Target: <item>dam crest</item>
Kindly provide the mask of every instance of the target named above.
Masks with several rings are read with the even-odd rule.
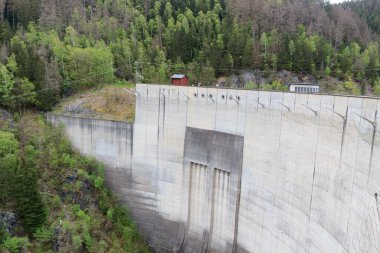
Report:
[[[63,123],[67,135],[74,147],[83,154],[95,157],[106,165],[106,179],[109,186],[129,209],[141,232],[155,252],[235,252],[325,252],[380,252],[380,135],[378,126],[380,122],[380,104],[378,98],[357,97],[192,87],[138,84],[136,88],[136,116],[134,124],[50,114],[46,118],[55,125]]]

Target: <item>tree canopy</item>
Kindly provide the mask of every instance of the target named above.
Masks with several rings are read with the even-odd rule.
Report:
[[[374,84],[379,74],[379,57],[378,30],[379,3],[373,0],[354,1],[334,6],[323,0],[283,0],[279,1],[253,0],[234,1],[230,0],[185,1],[173,0],[107,0],[103,1],[85,0],[35,0],[31,1],[13,0],[0,0],[0,76],[2,84],[0,88],[0,104],[12,108],[21,108],[26,105],[32,105],[48,111],[59,99],[81,88],[120,79],[165,83],[173,72],[182,72],[191,77],[191,82],[208,84],[217,77],[234,73],[246,69],[258,69],[269,71],[284,69],[296,72],[313,74],[317,78],[331,75],[341,79]],[[7,101],[12,96],[19,96],[25,92],[26,100],[18,100],[11,104]],[[9,66],[8,61],[14,61],[15,69]]]

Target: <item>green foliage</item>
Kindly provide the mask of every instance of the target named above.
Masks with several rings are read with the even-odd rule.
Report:
[[[272,85],[273,90],[276,90],[283,91],[287,90],[287,87],[280,82],[281,81],[275,80],[274,80],[271,85]]]
[[[343,78],[352,74],[354,81],[361,81],[367,79],[376,80],[379,72],[374,70],[379,66],[379,45],[375,43],[367,43],[366,39],[356,34],[361,32],[362,24],[341,24],[353,29],[344,29],[336,28],[331,35],[332,28],[319,30],[322,24],[297,24],[293,22],[280,22],[283,16],[272,16],[281,13],[289,13],[287,8],[293,8],[282,1],[262,1],[262,9],[256,11],[257,6],[253,4],[250,16],[240,2],[210,1],[178,1],[170,0],[150,2],[139,1],[93,1],[82,5],[78,0],[74,0],[72,4],[41,2],[38,8],[27,4],[14,5],[15,11],[5,16],[6,22],[0,22],[5,31],[0,35],[10,47],[4,51],[9,58],[8,63],[0,68],[0,76],[6,84],[0,89],[0,98],[4,100],[2,104],[14,110],[30,106],[37,106],[43,110],[49,110],[58,102],[61,96],[66,96],[77,90],[114,81],[115,79],[132,80],[149,83],[168,83],[172,74],[177,72],[188,74],[192,83],[212,84],[216,77],[232,74],[235,70],[246,69],[276,70],[286,69],[303,73],[311,73],[317,78],[327,75]],[[333,15],[326,9],[312,1],[311,5],[322,13],[320,22],[335,24],[343,21]],[[364,13],[369,2],[374,6],[380,7],[369,0],[362,4],[351,4]],[[24,94],[25,100],[12,102],[11,94]],[[367,22],[373,26],[377,17],[370,17]],[[265,24],[277,20],[276,29]],[[307,7],[308,1],[296,1],[301,6]],[[285,11],[265,12],[274,8]],[[38,25],[28,22],[39,20]],[[353,13],[344,12],[347,16]]]
[[[325,73],[328,77],[331,73],[331,69],[327,66],[325,70]]]
[[[15,83],[14,92],[14,99],[13,101],[15,104],[19,109],[22,107],[24,108],[28,106],[36,105],[38,103],[37,102],[36,98],[37,94],[35,91],[35,87],[33,83],[31,82],[26,78],[22,78]]]
[[[5,207],[9,203],[13,202],[14,191],[14,183],[16,179],[15,177],[15,173],[18,167],[18,161],[19,151],[18,142],[15,137],[13,133],[6,132],[0,131],[0,206]]]
[[[277,80],[275,80],[270,84],[265,84],[261,86],[261,89],[270,91],[271,90],[282,91],[286,91],[288,89],[286,85],[283,85],[281,81]]]
[[[38,229],[37,229],[35,233],[34,234],[34,238],[40,242],[50,242],[52,241],[54,236],[53,231],[53,230],[47,227],[42,227]]]
[[[107,217],[109,220],[113,220],[114,214],[114,209],[110,209],[108,210],[107,211]]]
[[[19,109],[27,107],[25,106],[33,105],[37,103],[36,99],[36,95],[35,88],[34,84],[24,77],[22,78],[14,77],[18,70],[18,66],[16,61],[16,57],[13,53],[7,60],[6,66],[0,64],[0,83],[3,85],[0,85],[0,105],[6,106],[12,109]]]
[[[74,248],[76,249],[74,250],[78,250],[82,247],[83,243],[81,238],[82,237],[78,235],[74,235],[72,239]]]
[[[103,185],[104,181],[104,178],[102,177],[97,177],[94,182],[95,184],[95,186],[97,189],[101,189]]]
[[[8,250],[12,253],[17,253],[21,251],[22,250],[26,251],[27,249],[30,245],[28,238],[24,237],[7,237],[9,238],[5,239],[1,247],[1,244],[0,246],[0,250],[2,246],[3,248]]]
[[[90,158],[82,157],[73,151],[67,140],[63,137],[62,128],[54,129],[45,125],[44,121],[37,117],[29,118],[24,116],[19,119],[20,127],[17,127],[16,135],[8,132],[0,131],[0,205],[15,212],[21,221],[19,232],[25,231],[33,244],[32,252],[51,252],[54,241],[59,240],[62,250],[94,252],[149,252],[149,249],[145,246],[128,214],[127,210],[120,206],[115,198],[106,188],[104,181],[104,165]],[[3,228],[0,232],[0,251],[4,249],[11,252],[18,252],[22,249],[26,249],[30,244],[26,238],[10,237]],[[23,145],[19,144],[16,136],[22,140]],[[44,198],[40,195],[40,190],[44,191]]]
[[[354,82],[350,79],[344,82],[344,88],[347,90],[348,94],[360,95],[360,89],[355,82]]]
[[[99,43],[94,47],[88,48],[84,48],[68,47],[68,56],[67,61],[69,65],[67,68],[68,76],[67,75],[68,80],[75,80],[77,84],[73,87],[90,86],[96,84],[103,83],[112,82],[114,78],[113,59],[112,53],[108,47],[103,43]],[[88,77],[90,78],[83,79],[83,77]]]
[[[108,252],[106,250],[108,247],[108,245],[106,241],[102,240],[100,242],[99,240],[98,248],[98,252],[100,253],[104,253]]]
[[[9,236],[5,228],[6,227],[2,225],[4,224],[0,224],[0,248],[1,250],[1,246],[3,243],[8,237]]]
[[[31,122],[22,117],[23,127],[17,135],[22,137],[26,144],[22,153],[18,153],[19,145],[14,135],[1,132],[5,137],[0,139],[0,154],[2,151],[17,154],[16,159],[22,155],[21,164],[25,171],[20,171],[16,165],[17,175],[15,189],[17,189],[15,210],[22,220],[22,226],[32,236],[34,245],[38,245],[38,249],[42,252],[47,252],[52,249],[54,240],[60,240],[60,247],[69,251],[104,252],[149,252],[140,237],[135,226],[130,219],[126,210],[118,205],[117,201],[104,186],[104,166],[93,159],[84,157],[74,152],[62,133],[63,129],[53,129],[44,125],[43,121],[35,119]],[[43,182],[43,189],[47,192],[44,205],[37,207],[41,202],[36,198],[35,189],[39,189],[37,181]],[[31,199],[34,203],[27,202],[23,187],[27,188]],[[49,215],[48,219],[41,219],[41,214]],[[37,126],[39,127],[38,131],[28,131]],[[53,196],[48,192],[57,192]],[[44,212],[48,207],[52,211]],[[20,185],[18,181],[23,182],[24,186]],[[25,182],[25,178],[29,178],[29,182]],[[45,169],[38,170],[39,166]],[[37,248],[33,252],[38,252]]]
[[[379,78],[377,79],[376,80],[373,85],[374,89],[374,91],[373,89],[375,95],[380,96],[380,80]]]
[[[6,66],[0,64],[0,104],[6,106],[10,103],[12,98],[11,95],[15,81],[14,82],[14,77],[12,72],[8,70]]]
[[[27,232],[31,235],[45,222],[46,218],[45,206],[42,202],[42,199],[38,190],[36,161],[38,158],[38,153],[33,146],[29,145],[24,146],[22,152],[19,151],[19,144],[15,137],[12,133],[2,132],[0,131],[0,202],[1,206],[5,206],[10,205],[17,213],[21,220],[23,226]]]
[[[246,84],[245,88],[248,89],[257,89],[258,87],[259,86],[252,81],[250,81],[250,82]]]
[[[36,162],[38,158],[38,153],[33,146],[27,145],[24,150],[25,154],[23,166],[18,169],[16,178],[17,178],[15,185],[15,195],[17,204],[16,206],[16,210],[22,222],[23,226],[28,233],[32,234],[45,223],[47,215],[41,196],[38,190],[38,177],[37,173]]]

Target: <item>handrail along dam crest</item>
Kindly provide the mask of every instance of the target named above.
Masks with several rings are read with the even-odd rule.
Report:
[[[319,95],[209,88],[138,84],[136,88],[136,119],[134,124],[48,114],[48,120],[55,124],[63,123],[67,134],[74,146],[84,154],[93,156],[105,163],[107,183],[128,207],[140,230],[152,247],[158,252],[356,252],[380,252],[380,219],[378,198],[380,185],[380,138],[378,124],[380,120],[380,104],[378,98]]]

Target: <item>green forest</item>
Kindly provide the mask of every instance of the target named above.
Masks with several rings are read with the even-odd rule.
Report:
[[[356,94],[380,94],[379,68],[380,2],[376,0],[351,1],[340,5],[332,5],[322,0],[243,0],[239,1],[219,0],[156,0],[29,0],[0,0],[0,105],[10,110],[19,111],[31,106],[44,110],[50,110],[63,96],[67,96],[80,89],[117,80],[133,80],[149,83],[168,83],[171,74],[178,72],[187,74],[193,83],[211,84],[217,77],[226,76],[245,70],[257,70],[268,71],[287,70],[301,74],[311,74],[317,79],[331,76],[346,82],[350,92]]]

